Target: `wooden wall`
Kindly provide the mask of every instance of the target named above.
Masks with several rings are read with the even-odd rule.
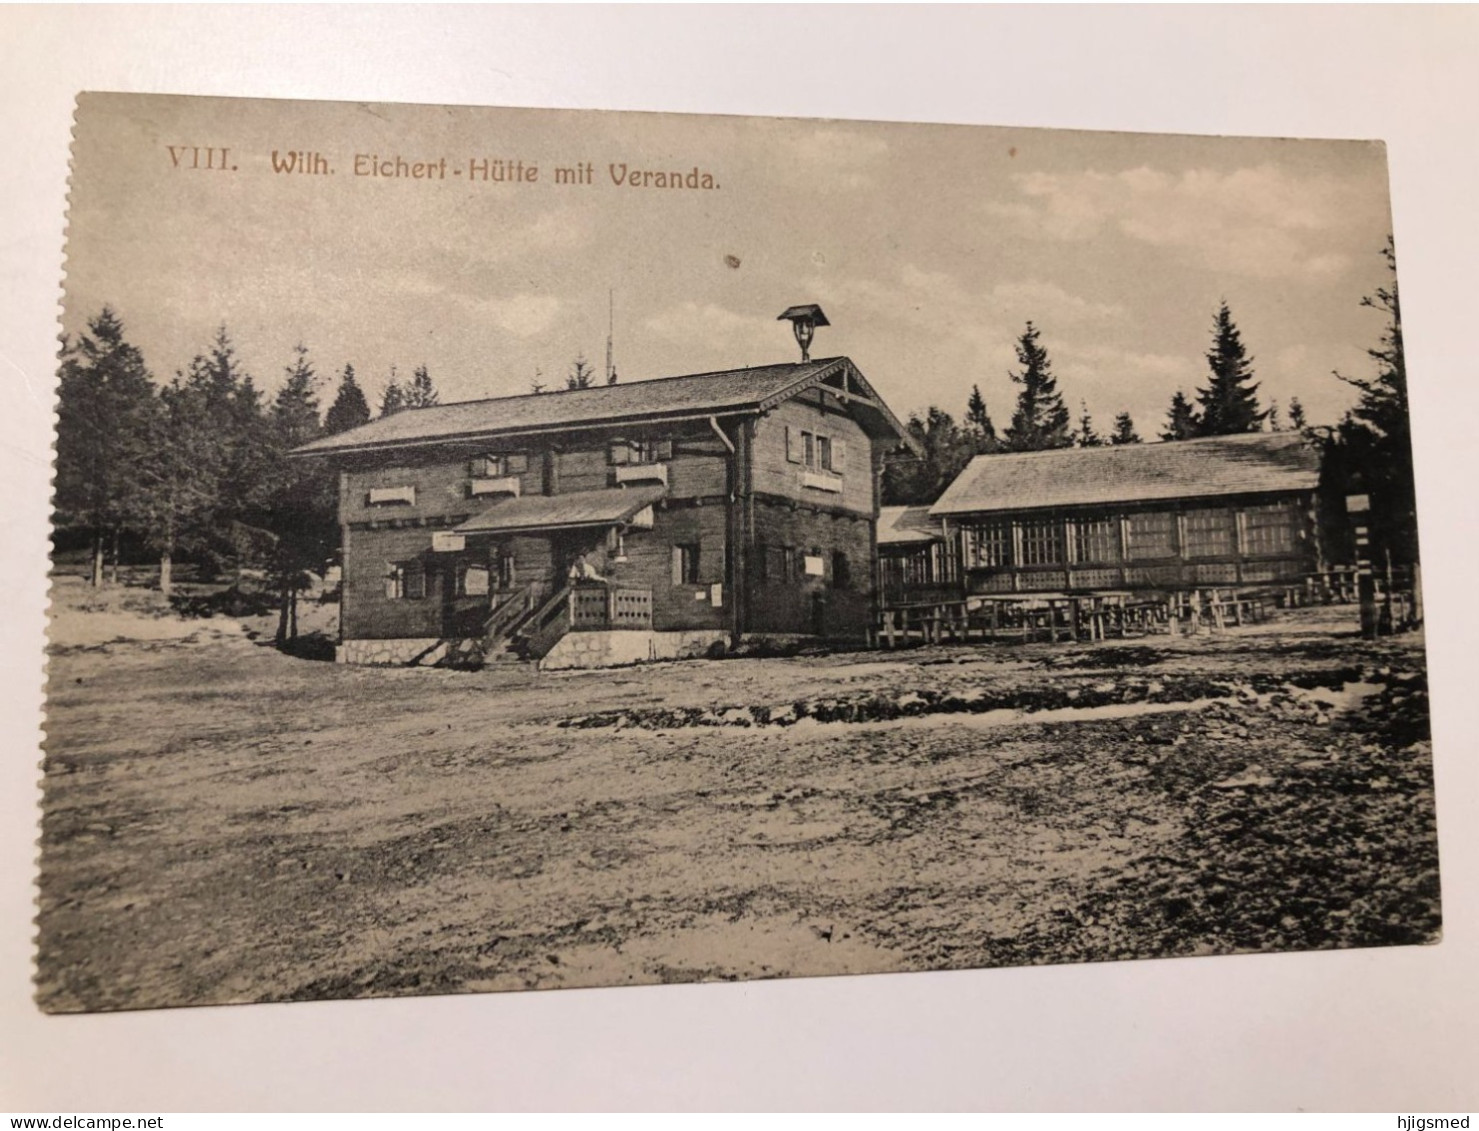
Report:
[[[750,597],[746,631],[751,633],[812,634],[820,627],[824,635],[850,639],[865,637],[872,620],[872,517],[815,512],[776,503],[756,501],[755,514],[755,543],[747,579]],[[808,576],[802,571],[801,557],[807,553],[822,557],[824,573],[819,577]],[[847,589],[838,588],[833,554],[841,553],[848,562],[850,577]],[[791,549],[794,569],[789,577],[778,576],[777,562],[784,557],[774,551]]]
[[[866,432],[829,397],[825,409],[815,400],[798,398],[776,406],[756,422],[754,437],[753,490],[758,494],[840,508],[854,513],[873,515],[874,504],[871,441]],[[825,434],[845,443],[845,461],[841,472],[842,492],[823,491],[802,486],[803,464],[787,461],[786,428],[796,436],[803,430]]]
[[[1201,587],[1248,586],[1292,580],[1316,569],[1319,552],[1311,498],[1306,492],[1225,500],[1192,500],[1165,504],[1077,509],[1071,512],[998,512],[976,516],[951,516],[948,549],[960,558],[966,592],[985,593],[1081,590],[1177,590]],[[1072,560],[1066,551],[1071,537],[1064,529],[1062,561],[1029,565],[1014,557],[1008,564],[990,566],[974,565],[962,547],[961,531],[963,527],[1009,523],[1021,529],[1046,520],[1067,525],[1079,520],[1109,520],[1113,534],[1110,551],[1086,561]],[[1260,552],[1248,530],[1255,521],[1267,521],[1267,508],[1282,508],[1286,545],[1272,552]],[[1165,552],[1147,552],[1135,546],[1134,523],[1143,516],[1164,516],[1168,540]],[[1227,549],[1221,553],[1200,549],[1188,523],[1209,518],[1226,530]],[[1017,534],[1016,550],[1023,545]],[[1262,510],[1264,519],[1252,518]]]

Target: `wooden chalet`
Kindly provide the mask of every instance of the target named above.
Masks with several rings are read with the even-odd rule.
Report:
[[[343,563],[340,660],[397,663],[522,656],[553,666],[591,666],[704,653],[752,636],[808,637],[837,642],[867,640],[876,612],[874,570],[879,468],[883,454],[908,441],[903,427],[846,356],[407,410],[307,445],[295,454],[330,459],[338,469]]]
[[[928,510],[958,567],[957,591],[960,595],[1124,591],[1184,592],[1201,588],[1292,584],[1320,567],[1314,499],[1319,476],[1319,452],[1297,432],[1242,434],[1185,441],[977,456]],[[938,583],[931,577],[921,587],[931,593]]]

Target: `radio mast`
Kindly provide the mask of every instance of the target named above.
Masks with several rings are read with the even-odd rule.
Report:
[[[606,343],[605,379],[607,385],[615,384],[617,380],[617,374],[614,362],[614,288],[608,291],[608,335]]]

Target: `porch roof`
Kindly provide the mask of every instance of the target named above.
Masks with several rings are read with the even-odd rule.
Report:
[[[941,540],[942,536],[939,520],[931,520],[929,506],[887,506],[881,508],[877,526],[877,541],[880,546],[907,544],[921,544]]]
[[[667,493],[664,485],[645,485],[626,488],[615,488],[576,492],[561,495],[516,497],[500,501],[455,528],[459,534],[513,533],[535,530],[617,525],[630,519],[644,508],[653,505]]]

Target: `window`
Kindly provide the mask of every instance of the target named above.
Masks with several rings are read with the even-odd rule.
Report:
[[[1226,509],[1203,509],[1187,511],[1184,516],[1187,556],[1195,558],[1231,555],[1235,553],[1235,529],[1233,512]]]
[[[463,597],[472,597],[487,596],[491,589],[491,572],[488,566],[481,564],[464,564],[458,572],[457,594]]]
[[[1129,516],[1127,520],[1128,534],[1127,558],[1143,560],[1175,556],[1175,515],[1169,512],[1145,512]]]
[[[506,453],[480,456],[470,461],[469,473],[472,478],[496,478],[524,474],[528,469],[528,456],[523,453]]]
[[[794,430],[788,425],[786,431],[786,455],[789,462],[800,463],[809,470],[839,473],[843,471],[845,462],[845,441],[829,435],[806,430]]]
[[[780,548],[779,553],[780,560],[778,580],[791,581],[796,577],[796,551],[794,547],[785,546]]]
[[[612,442],[609,448],[609,461],[611,465],[646,464],[664,462],[673,458],[673,441],[669,439],[647,440],[617,440]]]
[[[1073,560],[1075,564],[1118,561],[1118,551],[1117,520],[1113,518],[1076,519],[1073,523],[1074,541]]]
[[[832,555],[832,582],[834,587],[838,589],[850,589],[852,584],[850,563],[845,553],[841,551],[834,551]]]
[[[969,567],[1005,567],[1012,564],[1012,536],[1010,523],[1000,522],[964,527],[961,532],[964,562]]]
[[[390,563],[385,574],[385,598],[390,599],[423,599],[426,594],[426,577],[424,568],[420,562],[409,562],[405,563]]]
[[[672,584],[700,584],[700,548],[698,544],[674,545],[672,552]]]
[[[1026,566],[1056,564],[1062,564],[1064,560],[1063,531],[1061,523],[1056,519],[1033,519],[1021,521],[1021,564]]]
[[[1295,548],[1296,532],[1298,528],[1298,511],[1293,507],[1275,504],[1247,508],[1244,512],[1245,552],[1250,555],[1267,555],[1292,553]]]

